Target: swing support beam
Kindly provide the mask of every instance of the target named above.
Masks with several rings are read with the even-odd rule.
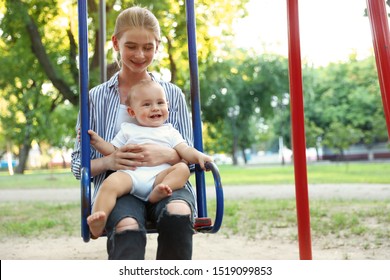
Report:
[[[382,100],[387,127],[388,135],[390,140],[390,33],[386,11],[385,0],[367,0],[367,7],[368,15],[370,20],[374,51],[376,60],[378,76],[381,92]]]
[[[295,184],[298,232],[299,247],[300,259],[305,260],[311,260],[312,256],[310,222],[310,216],[308,190],[307,174],[306,153],[305,133],[304,124],[304,109],[302,81],[300,42],[298,6],[298,0],[287,0],[288,25],[289,67],[289,78],[291,102],[291,115],[292,137],[294,161],[294,166]]]
[[[91,212],[91,187],[90,156],[90,137],[88,133],[89,121],[89,104],[88,93],[89,77],[88,54],[88,37],[87,14],[87,0],[80,0],[78,3],[78,11],[79,23],[78,27],[79,37],[79,85],[80,95],[79,93],[81,130],[80,129],[81,157],[81,215],[81,231],[84,242],[88,242],[90,238],[89,228],[86,221],[83,217],[87,217]]]

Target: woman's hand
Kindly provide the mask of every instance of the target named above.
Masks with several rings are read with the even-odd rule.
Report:
[[[105,157],[105,165],[108,170],[134,170],[138,167],[143,165],[143,160],[144,156],[142,152],[143,150],[140,145],[133,144],[129,144],[119,148],[109,155]]]
[[[181,161],[181,159],[174,149],[155,144],[144,144],[140,145],[134,144],[129,144],[119,148],[109,155],[92,161],[91,171],[92,177],[108,170],[134,170],[138,167],[143,166],[154,166],[166,163],[173,165]]]
[[[181,161],[181,159],[175,150],[171,148],[162,146],[157,144],[141,144],[143,145],[138,145],[141,149],[140,153],[142,154],[142,166],[155,166],[160,165],[166,163],[173,165]]]

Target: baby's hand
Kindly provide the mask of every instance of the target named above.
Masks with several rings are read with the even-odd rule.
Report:
[[[213,158],[209,156],[205,155],[204,154],[200,160],[199,159],[199,164],[202,169],[206,171],[210,171],[205,167],[206,162],[213,162]]]
[[[90,141],[91,145],[94,145],[100,141],[103,140],[97,133],[92,130],[88,130],[88,134],[90,135]]]
[[[99,137],[99,138],[101,137],[97,135],[94,131],[90,130],[88,130],[88,133],[90,136],[92,142],[92,137]],[[81,140],[81,128],[78,128],[78,131],[77,136],[79,143]]]

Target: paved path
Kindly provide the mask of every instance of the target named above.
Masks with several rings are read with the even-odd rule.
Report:
[[[330,184],[317,184],[309,186],[309,195],[310,199],[330,199],[332,198],[347,199],[390,200],[390,184],[340,184],[336,185]],[[56,201],[67,202],[80,200],[80,190],[76,188],[72,189],[40,189],[22,190],[18,189],[14,190],[0,190],[0,202],[11,201]],[[224,186],[224,195],[225,199],[261,198],[268,199],[274,199],[295,198],[295,185],[251,185],[249,186]],[[207,198],[215,198],[215,191],[213,187],[207,187]]]

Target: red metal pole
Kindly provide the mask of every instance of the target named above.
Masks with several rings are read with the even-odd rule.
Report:
[[[383,106],[386,120],[389,140],[390,138],[390,40],[388,20],[386,12],[385,0],[367,0],[367,8],[369,19],[370,19],[372,35],[378,75],[382,97]]]
[[[299,26],[298,5],[298,0],[287,0],[288,22],[289,56],[289,76],[291,103],[291,114],[292,136],[294,165],[295,181],[297,213],[299,246],[300,256],[300,260],[308,260],[312,259],[311,237],[310,226],[310,217],[308,191],[306,159],[306,146],[305,139],[304,116],[301,63],[300,46]]]

